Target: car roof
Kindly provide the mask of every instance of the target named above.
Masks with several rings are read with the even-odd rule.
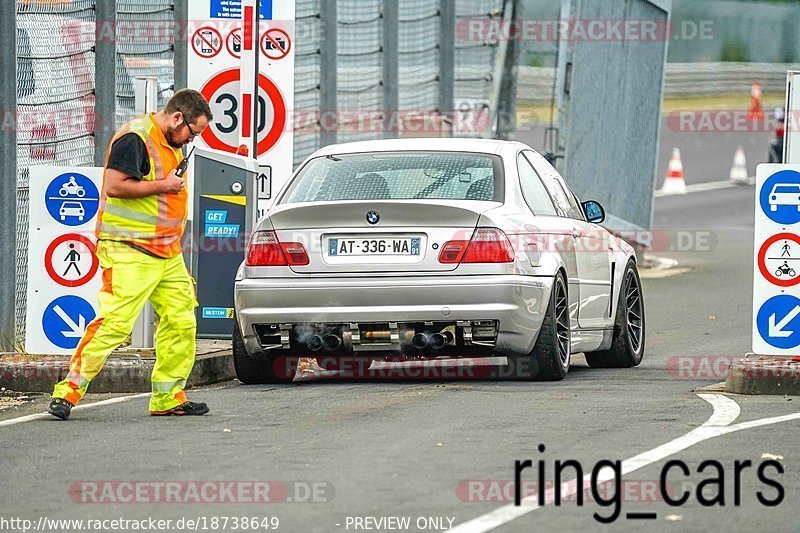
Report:
[[[314,157],[361,153],[407,151],[418,151],[469,152],[501,155],[505,153],[515,153],[521,149],[533,150],[530,147],[519,142],[488,139],[460,138],[412,138],[408,139],[386,139],[354,142],[330,145],[322,148],[313,154]]]

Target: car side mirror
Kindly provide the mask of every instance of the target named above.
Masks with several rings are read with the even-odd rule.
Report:
[[[606,215],[604,209],[600,203],[592,200],[581,203],[585,214],[588,221],[592,223],[599,224],[605,221]]]

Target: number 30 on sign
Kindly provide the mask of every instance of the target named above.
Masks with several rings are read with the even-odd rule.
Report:
[[[240,69],[230,69],[217,74],[204,85],[201,92],[211,106],[214,120],[204,132],[202,138],[210,147],[221,151],[236,152],[239,143],[241,126],[240,119],[241,114],[240,97]],[[265,154],[276,145],[283,133],[287,120],[287,115],[285,101],[278,87],[266,75],[260,74],[259,80],[258,147],[258,156]]]

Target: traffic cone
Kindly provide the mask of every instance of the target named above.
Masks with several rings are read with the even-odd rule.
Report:
[[[678,148],[674,148],[671,160],[669,164],[667,175],[661,190],[662,193],[677,194],[682,194],[686,192],[686,186],[681,158],[680,150]]]
[[[765,117],[762,106],[763,98],[763,93],[759,81],[754,81],[751,91],[751,100],[750,109],[747,115],[748,120],[755,121],[762,121]]]
[[[749,184],[749,178],[745,153],[743,147],[739,146],[735,154],[734,161],[729,176],[730,181],[739,184]]]

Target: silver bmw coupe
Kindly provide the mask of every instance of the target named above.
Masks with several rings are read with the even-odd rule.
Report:
[[[645,321],[643,297],[634,249],[599,225],[606,218],[602,206],[593,200],[581,203],[565,181],[543,156],[523,143],[470,139],[405,139],[361,142],[328,146],[310,156],[281,190],[267,216],[257,224],[235,282],[234,362],[238,378],[246,384],[292,381],[299,358],[318,358],[334,369],[338,360],[359,357],[368,361],[461,360],[483,357],[514,369],[507,376],[522,379],[562,380],[568,372],[571,354],[582,353],[591,367],[634,367],[642,361],[645,339]]]

